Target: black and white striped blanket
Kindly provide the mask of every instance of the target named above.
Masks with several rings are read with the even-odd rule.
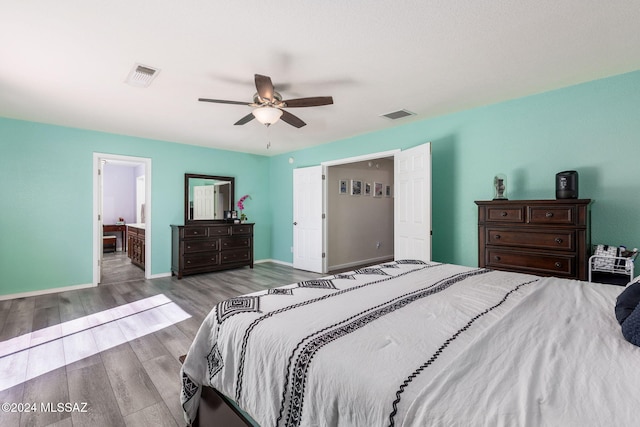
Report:
[[[616,294],[600,285],[444,264],[403,260],[233,298],[216,305],[202,325],[184,363],[182,373],[182,402],[187,423],[195,417],[202,385],[212,386],[233,400],[261,426],[369,426],[476,425],[554,425],[553,419],[568,421],[557,425],[581,425],[573,417],[594,421],[591,413],[577,415],[585,404],[567,410],[567,403],[558,397],[551,373],[557,370],[579,377],[583,370],[563,366],[557,355],[568,340],[566,330],[582,311],[562,312],[580,299],[584,309],[593,310],[594,301],[601,311]],[[611,303],[612,330],[602,334],[610,343],[621,339]],[[594,345],[579,340],[568,354],[581,355]],[[601,329],[609,326],[605,312],[596,315]],[[576,294],[568,298],[562,295],[567,289]],[[573,335],[579,334],[584,325],[578,326]],[[575,398],[567,392],[570,403]]]

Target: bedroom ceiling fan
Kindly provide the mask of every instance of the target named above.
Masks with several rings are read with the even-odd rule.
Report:
[[[269,126],[281,119],[285,122],[297,128],[303,127],[307,124],[296,116],[283,109],[286,108],[309,107],[328,105],[334,104],[332,96],[316,97],[309,97],[286,100],[283,100],[281,95],[275,89],[270,77],[258,74],[255,74],[255,84],[257,92],[253,98],[253,102],[249,103],[245,102],[202,98],[197,99],[200,101],[216,103],[229,104],[246,105],[254,108],[253,111],[236,122],[235,125],[243,125],[249,122],[255,118],[264,125]]]

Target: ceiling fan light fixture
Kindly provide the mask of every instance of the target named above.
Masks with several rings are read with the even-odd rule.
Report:
[[[268,126],[273,124],[279,120],[283,113],[283,111],[277,108],[268,106],[264,106],[253,109],[252,113],[259,122],[263,124]]]

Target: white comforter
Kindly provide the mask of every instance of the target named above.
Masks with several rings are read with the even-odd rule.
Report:
[[[425,264],[399,261],[342,275],[287,286],[218,303],[205,320],[184,362],[182,402],[187,423],[195,417],[201,385],[212,386],[233,400],[262,426],[622,426],[638,425],[636,412],[640,407],[640,349],[624,341],[614,315],[615,300],[621,287],[432,263]]]

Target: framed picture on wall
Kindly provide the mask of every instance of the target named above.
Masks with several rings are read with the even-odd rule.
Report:
[[[372,188],[371,183],[365,182],[364,185],[364,195],[367,196],[371,196],[371,194]]]
[[[374,182],[374,186],[373,190],[374,192],[373,197],[381,197],[383,196],[384,186],[382,183]]]
[[[343,180],[339,180],[339,194],[348,194],[348,181],[345,179],[341,179]]]
[[[362,181],[360,180],[351,180],[351,195],[361,195],[362,193]]]
[[[386,185],[385,190],[385,197],[391,197],[391,187],[390,185]]]

